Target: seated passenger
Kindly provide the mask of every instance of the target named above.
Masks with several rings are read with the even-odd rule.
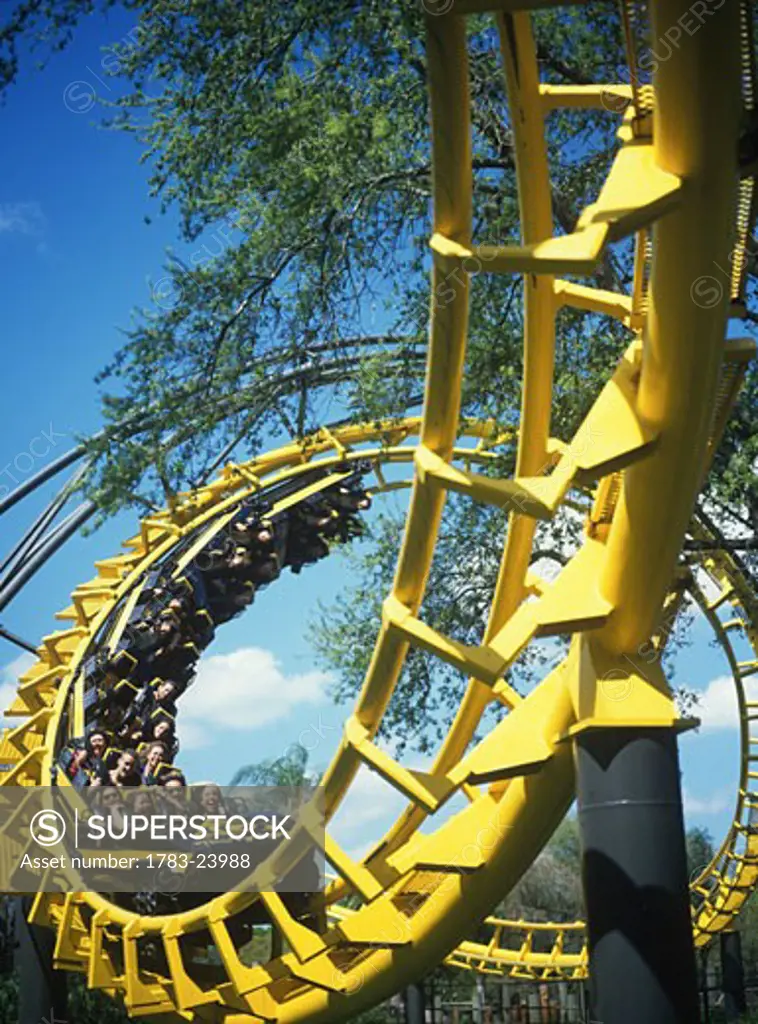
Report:
[[[140,788],[137,792],[129,795],[128,799],[131,813],[149,816],[155,812],[155,806],[151,794]]]
[[[113,822],[113,826],[119,831],[125,825],[124,816],[127,809],[122,796],[118,788],[109,785],[100,789],[96,797],[93,807],[102,811],[103,816]],[[112,846],[112,840],[104,842],[101,840],[96,842],[97,846]]]
[[[257,518],[249,518],[234,521],[231,525],[230,534],[230,541],[235,546],[244,548],[254,555],[260,556],[266,554],[271,550],[274,538],[274,531],[273,524],[267,520],[257,520]]]
[[[74,740],[61,751],[58,761],[66,776],[76,788],[82,788],[90,784],[90,777],[86,770],[88,758],[88,752],[84,743],[80,740]]]
[[[144,732],[146,728],[141,719],[135,718],[126,724],[121,726],[118,731],[118,739],[121,747],[126,746],[135,749],[140,744]]]
[[[362,536],[365,528],[363,522],[352,513],[340,512],[335,519],[330,522],[329,526],[324,529],[324,535],[330,539],[334,539],[341,543],[346,543],[355,538]]]
[[[175,734],[173,722],[166,717],[162,717],[153,722],[152,729],[152,739],[163,743],[166,748],[172,760],[178,749],[178,740]]]
[[[333,517],[333,511],[328,502],[323,499],[310,498],[303,501],[294,509],[291,515],[291,522],[296,522],[303,525],[312,530],[320,530],[328,524]]]
[[[87,770],[91,777],[98,779],[100,784],[106,784],[109,770],[113,768],[118,756],[117,750],[109,745],[106,733],[98,728],[89,733],[86,742],[86,747],[88,755],[87,762]]]
[[[203,786],[200,795],[199,803],[201,812],[209,816],[220,815],[227,816],[228,812],[224,802],[220,788],[217,784],[211,783]]]
[[[353,486],[343,483],[328,492],[330,502],[339,509],[350,512],[365,511],[371,507],[371,499],[367,493],[363,488]]]
[[[154,689],[154,706],[168,710],[170,714],[175,714],[175,701],[179,694],[180,690],[178,683],[171,679],[160,679]]]
[[[179,624],[178,619],[173,613],[163,613],[158,615],[151,614],[137,622],[129,625],[119,645],[120,649],[111,661],[115,661],[122,650],[139,661],[143,661],[151,656],[171,639],[178,631]]]
[[[327,556],[329,552],[328,545],[315,528],[309,528],[298,518],[294,518],[288,539],[287,554],[287,563],[293,573],[298,574],[305,565],[312,564]]]
[[[249,606],[254,601],[255,589],[253,582],[242,582],[232,579],[226,580],[216,579],[208,581],[209,608],[217,625],[227,622]]]
[[[109,785],[117,787],[131,787],[140,785],[140,776],[137,764],[137,757],[135,751],[131,749],[126,749],[121,754],[114,769],[109,772]]]
[[[179,748],[179,744],[175,734],[173,720],[168,715],[164,716],[156,716],[143,726],[140,732],[138,743],[138,754],[142,757],[153,742],[160,742],[164,747],[166,752],[164,760],[168,763],[172,763]]]
[[[177,769],[172,769],[164,775],[161,781],[161,786],[168,791],[174,791],[183,790],[186,786],[186,781],[182,772]]]
[[[175,701],[179,693],[179,686],[173,679],[158,679],[144,685],[137,695],[131,702],[130,706],[124,717],[123,723],[119,735],[124,736],[128,733],[133,722],[137,720],[142,723],[149,722],[156,709],[163,709],[175,718],[176,713]]]
[[[159,742],[153,742],[148,746],[141,772],[141,784],[146,786],[157,785],[160,783],[160,776],[170,770],[170,766],[167,762],[167,751],[163,744]]]
[[[155,652],[152,658],[145,666],[145,671],[142,675],[143,680],[157,676],[174,679],[179,683],[187,683],[192,674],[200,653],[200,648],[190,641],[186,641],[178,634],[175,639],[169,644]]]
[[[186,782],[182,773],[175,769],[163,775],[159,783],[161,790],[161,794],[167,803],[169,812],[174,811],[180,811],[186,813],[189,809],[187,802]]]

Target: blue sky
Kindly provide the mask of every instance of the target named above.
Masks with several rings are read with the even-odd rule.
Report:
[[[165,247],[178,241],[175,215],[158,216],[157,204],[147,198],[148,168],[138,163],[139,149],[131,136],[97,129],[98,111],[90,107],[94,91],[104,94],[101,48],[125,38],[134,22],[122,11],[108,17],[87,19],[70,49],[55,58],[43,74],[28,68],[0,111],[0,129],[6,154],[0,186],[0,267],[4,287],[0,295],[5,377],[0,455],[0,487],[33,472],[99,425],[97,390],[92,379],[120,344],[119,326],[128,325],[131,306],[149,302],[151,280],[159,280]],[[200,679],[182,719],[186,724],[184,762],[192,779],[213,777],[225,782],[239,765],[278,755],[298,737],[311,749],[314,766],[326,764],[341,732],[342,712],[328,700],[328,680],[317,670],[304,628],[317,597],[330,601],[339,595],[347,579],[342,561],[338,558],[294,578],[288,574],[260,598],[249,615],[225,628],[203,666]],[[681,743],[689,823],[707,826],[718,838],[727,825],[737,774],[737,734],[723,662],[700,627],[695,645],[678,658],[676,681],[708,694],[703,707],[709,727]],[[54,627],[53,614],[77,583],[90,577],[93,560],[112,554],[135,527],[130,516],[120,516],[90,538],[75,538],[2,615],[2,624],[35,641]],[[383,783],[367,774],[361,779],[343,841],[356,850],[382,827],[400,802]],[[39,507],[40,494],[0,521],[0,545],[4,552]],[[2,696],[7,704],[18,664],[16,651],[5,643],[0,649]],[[36,458],[45,445],[37,439],[46,434],[49,440],[45,457]]]

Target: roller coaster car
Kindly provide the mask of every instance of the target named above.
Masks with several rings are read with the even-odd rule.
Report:
[[[199,646],[205,646],[213,640],[214,628],[213,620],[206,606],[207,602],[205,589],[199,569],[191,566],[182,577],[163,581],[163,585],[156,590],[158,609],[161,613],[165,611],[175,617],[183,634],[189,633],[192,640]],[[130,621],[139,621],[140,617],[156,614],[151,601],[136,605]]]
[[[203,648],[211,643],[215,634],[215,625],[212,617],[208,609],[204,607],[194,612],[191,619],[190,626],[194,634],[194,641],[198,647]]]
[[[137,602],[136,608],[144,608],[144,606],[153,601],[159,601],[164,598],[167,591],[167,582],[165,578],[165,570],[163,566],[159,566],[147,572],[145,576]]]
[[[129,677],[139,678],[144,675],[145,666],[152,664],[158,651],[166,648],[172,637],[172,632],[169,624],[163,623],[159,631],[154,622],[148,620],[130,625],[118,642],[118,647],[111,657],[106,660],[105,667],[108,672],[122,679]]]
[[[338,508],[345,511],[355,512],[368,510],[371,505],[371,500],[367,492],[361,487],[346,481],[326,491],[331,503]]]
[[[288,547],[287,564],[293,573],[298,574],[305,565],[313,564],[325,557],[329,554],[329,547],[325,540],[318,535],[306,530],[298,530],[296,526],[292,531]]]
[[[208,593],[210,609],[216,625],[222,624],[230,620],[246,608],[254,601],[255,587],[252,581],[240,581],[232,579],[226,580],[218,579],[209,582]]]
[[[181,686],[186,685],[194,673],[196,663],[200,656],[201,650],[193,640],[181,644],[178,636],[176,642],[170,646],[156,652],[143,672],[138,672],[138,678],[143,679],[147,676],[173,679]]]
[[[85,694],[85,700],[88,691],[99,687],[115,685],[118,679],[126,677],[136,667],[137,661],[134,656],[125,651],[118,651],[114,656],[99,650],[85,660],[82,666],[82,675],[84,680]]]
[[[317,530],[324,528],[337,514],[324,494],[323,496],[306,499],[292,510],[291,519],[291,524],[295,523],[299,526]]]
[[[156,786],[161,785],[167,774],[173,770],[173,765],[171,761],[161,761],[155,768],[149,771],[145,771],[142,776],[142,784],[148,786]],[[152,741],[147,743],[143,743],[138,746],[137,752],[140,757],[144,756],[153,744],[161,741]]]
[[[89,777],[84,768],[88,755],[85,745],[80,741],[72,741],[61,750],[58,756],[58,764],[68,779],[77,789],[89,785]]]
[[[128,679],[120,679],[114,686],[107,691],[106,696],[106,701],[109,706],[113,707],[128,708],[139,696],[140,688]]]
[[[97,728],[118,731],[122,724],[125,710],[128,709],[134,697],[138,692],[138,688],[132,683],[127,680],[119,680],[113,679],[111,685],[105,687],[93,686],[85,690],[83,703],[86,723],[95,725]]]
[[[739,140],[738,153],[738,160],[741,176],[745,177],[754,176],[758,167],[758,111],[752,110],[743,122],[743,129]]]
[[[328,536],[332,539],[344,544],[355,538],[362,536],[364,532],[364,527],[362,522],[352,517],[340,517],[330,524]]]
[[[136,654],[124,647],[120,647],[110,658],[106,658],[103,662],[102,667],[106,674],[122,679],[127,677],[134,671],[138,664],[138,658]]]
[[[370,500],[362,485],[362,474],[371,469],[368,463],[350,470],[342,465],[338,471],[347,473],[339,483],[327,485],[288,508],[274,511],[276,503],[303,488],[288,481],[242,503],[234,516],[178,574],[182,556],[197,542],[199,531],[194,531],[162,564],[150,570],[142,582],[122,634],[111,652],[97,651],[84,662],[84,704],[86,721],[113,730],[119,741],[144,750],[157,739],[168,742],[172,758],[179,747],[174,734],[176,701],[193,677],[200,654],[214,636],[216,626],[232,618],[252,603],[256,590],[277,578],[285,565],[296,572],[329,554],[328,538],[346,540],[362,532],[356,513],[370,506]],[[94,641],[102,645],[113,632],[107,623]],[[326,470],[313,470],[313,482],[327,478]],[[168,695],[160,693],[168,680],[175,689]],[[115,749],[107,767],[112,768],[120,753]],[[160,737],[154,734],[161,722],[167,723]]]
[[[129,699],[119,735],[123,736],[135,722],[139,723],[140,728],[147,726],[153,727],[157,714],[168,717],[173,721],[176,715],[176,699],[182,691],[175,681],[158,677],[147,683]],[[172,686],[173,690],[167,692],[167,686]]]
[[[117,747],[109,746],[104,753],[99,759],[102,763],[105,769],[109,771],[115,767],[122,750]],[[94,766],[94,759],[91,759],[91,762]]]

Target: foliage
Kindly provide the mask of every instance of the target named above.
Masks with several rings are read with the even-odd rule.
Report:
[[[281,6],[200,0],[142,4],[126,4],[140,20],[129,38],[110,46],[102,69],[114,79],[108,123],[134,134],[151,169],[152,192],[181,213],[185,253],[171,256],[165,278],[153,288],[153,307],[137,310],[123,347],[101,376],[106,430],[92,445],[98,468],[90,484],[104,514],[132,500],[136,493],[154,502],[204,474],[225,445],[241,437],[240,451],[249,452],[276,433],[304,433],[324,415],[327,398],[351,415],[401,413],[420,391],[427,301],[425,241],[428,234],[430,171],[422,8],[414,5],[343,0],[329,5],[303,0]],[[472,20],[472,84],[478,237],[494,240],[516,236],[513,159],[496,38],[489,19]],[[466,412],[515,418],[520,367],[521,318],[512,282],[491,276],[475,282]],[[608,35],[608,6],[600,4],[584,16],[545,14],[539,22],[540,53],[549,77],[578,81],[612,75],[619,48],[597,45],[598,28]],[[553,150],[572,149],[554,184],[559,227],[570,228],[605,167],[613,126],[596,115],[578,120],[568,113],[556,115]],[[566,433],[588,405],[588,388],[605,376],[619,345],[620,331],[569,316],[556,386],[561,396],[559,433]],[[15,72],[13,46],[30,35],[49,48],[65,44],[81,14],[109,8],[112,0],[33,0],[18,5],[3,34],[7,75]],[[603,270],[606,285],[628,273],[628,258],[618,257]]]
[[[67,978],[69,1006],[69,1019],[77,1024],[128,1024],[130,1019],[122,1005],[102,992],[87,988],[85,980],[76,974],[69,974]],[[18,1019],[18,1004],[19,980],[16,973],[0,977],[0,1020],[9,1022]]]
[[[569,921],[580,919],[583,914],[583,903],[581,881],[581,856],[578,821],[572,817],[565,817],[550,841],[506,899],[502,913],[510,918],[527,917],[536,912],[537,917]]]
[[[752,892],[739,918],[739,930],[741,934],[743,959],[751,976],[755,976],[755,966],[758,962],[758,901]]]
[[[715,853],[713,839],[707,829],[700,827],[693,827],[688,830],[686,837],[688,874],[691,880],[697,877],[711,862]]]
[[[582,874],[582,860],[578,818],[569,815],[561,823],[544,849],[508,896],[498,913],[510,918],[520,917],[569,921],[580,919],[584,914],[581,878]],[[715,851],[712,838],[706,829],[694,827],[687,830],[686,843],[688,868],[691,878],[696,877],[710,862]]]
[[[280,757],[241,767],[234,775],[229,786],[289,786],[293,787],[315,785],[318,779],[307,772],[308,750],[301,744],[295,743]]]
[[[417,404],[421,390],[428,304],[427,254],[431,190],[423,6],[374,0],[297,0],[273,6],[258,0],[125,0],[137,23],[128,37],[109,47],[101,63],[109,81],[106,124],[133,134],[150,169],[152,194],[181,214],[182,237],[147,305],[136,310],[123,345],[101,375],[105,429],[89,443],[94,461],[88,485],[104,516],[129,503],[156,504],[191,483],[201,482],[227,456],[246,457],[279,436],[302,435],[327,418],[397,416]],[[496,34],[491,19],[476,16],[469,21],[476,239],[498,243],[519,237],[513,147]],[[521,282],[483,273],[473,279],[463,412],[517,428],[522,366]],[[506,523],[500,513],[453,500],[422,612],[429,624],[473,643],[480,634]],[[384,516],[354,562],[359,581],[315,626],[323,663],[340,670],[335,695],[344,699],[358,691],[371,649],[379,598],[389,588],[399,526]],[[617,7],[597,0],[582,6],[538,12],[533,23],[543,79],[554,82],[615,81],[627,74]],[[616,145],[615,120],[605,112],[555,111],[547,121],[555,231],[570,231],[583,207],[595,197]],[[559,316],[552,433],[570,439],[627,340],[621,325],[576,310]],[[754,535],[758,520],[756,371],[752,370],[709,482],[706,501],[728,533]],[[384,724],[385,733],[426,750],[457,703],[464,680],[416,653],[410,660]],[[23,0],[14,5],[0,34],[0,72],[10,84],[29,46],[48,56],[68,43],[82,16],[103,14],[115,0]],[[602,288],[629,290],[632,248],[617,245],[592,282]],[[538,542],[560,552],[570,545],[579,521],[568,518]],[[539,651],[519,666],[513,682],[526,687],[543,664]],[[505,451],[498,472],[512,471],[512,452]]]

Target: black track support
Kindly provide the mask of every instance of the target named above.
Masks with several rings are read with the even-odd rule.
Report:
[[[0,625],[0,638],[4,639],[18,647],[32,654],[37,655],[37,648],[30,642],[18,636]]]
[[[575,737],[578,809],[582,848],[582,871],[587,914],[590,957],[590,1020],[613,1024],[696,1024],[700,1021],[696,965],[693,945],[676,731],[666,728],[607,727],[583,731]]]
[[[740,932],[735,931],[720,933],[720,947],[722,971],[722,986],[724,997],[724,1005],[726,1021],[737,1021],[747,1010],[741,942]]]
[[[422,981],[409,984],[405,991],[405,1008],[406,1024],[425,1024],[425,995]]]
[[[6,497],[0,500],[0,516],[11,508],[26,496],[41,486],[64,469],[80,459],[87,451],[86,446],[78,445],[53,461],[18,486]]]
[[[17,899],[16,916],[17,939],[16,960],[19,976],[19,1024],[69,1024],[67,1001],[67,984],[65,972],[53,970],[53,953],[55,942],[55,934],[53,930],[28,923],[27,919],[31,904],[31,897],[21,897]]]
[[[0,580],[0,611],[4,609],[32,577],[66,542],[69,538],[95,514],[97,507],[93,501],[86,501],[79,506],[32,552],[12,579],[6,582]]]

